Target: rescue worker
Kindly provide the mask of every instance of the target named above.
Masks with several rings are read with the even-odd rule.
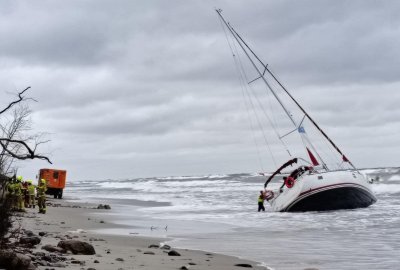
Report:
[[[15,178],[12,178],[7,184],[7,192],[8,190],[7,197],[8,197],[11,208],[11,209],[15,209],[16,207],[15,187]]]
[[[16,183],[14,186],[14,190],[16,198],[16,207],[17,211],[21,211],[23,212],[25,211],[24,198],[22,182],[23,178],[22,176],[17,176],[16,179]]]
[[[22,193],[23,201],[24,205],[26,208],[29,207],[29,202],[28,185],[28,181],[30,180],[24,180],[26,181],[22,181]]]
[[[27,207],[31,208],[31,207],[35,208],[35,191],[36,187],[37,186],[33,185],[32,180],[28,180],[27,183],[28,181],[28,193],[29,199],[28,204],[29,206]]]
[[[45,179],[41,179],[39,182],[39,184],[36,189],[37,189],[38,201],[39,213],[47,214],[46,213],[46,198],[45,193],[47,189],[46,182],[46,180]]]
[[[264,202],[264,193],[261,189],[260,194],[258,198],[258,212],[262,211],[260,210],[265,211]]]

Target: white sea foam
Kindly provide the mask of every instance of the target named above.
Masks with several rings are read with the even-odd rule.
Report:
[[[264,178],[254,178],[259,175],[235,175],[225,178],[221,175],[214,178],[207,176],[202,177],[162,178],[93,182],[92,187],[96,192],[90,193],[90,183],[74,184],[74,192],[81,197],[101,198],[102,202],[108,199],[131,199],[145,201],[168,202],[172,205],[153,205],[149,207],[145,204],[134,207],[116,200],[120,205],[112,208],[115,219],[124,224],[143,228],[141,233],[162,233],[186,239],[179,242],[186,248],[196,248],[245,257],[259,261],[263,261],[268,253],[268,264],[278,269],[302,269],[307,268],[332,269],[339,265],[341,269],[370,269],[371,264],[378,269],[396,269],[398,263],[392,263],[400,247],[400,238],[397,232],[400,221],[400,206],[398,202],[400,191],[398,168],[388,170],[376,169],[362,171],[366,173],[381,176],[382,182],[370,185],[378,198],[378,202],[369,208],[328,212],[298,213],[275,213],[266,203],[266,213],[257,213],[257,198],[259,190],[263,188]],[[150,226],[165,227],[168,224],[168,230],[150,231]],[[268,186],[273,189],[279,187],[282,183],[274,182]],[[289,249],[297,251],[288,256],[284,251]],[[215,238],[219,238],[219,245],[215,245]],[[340,262],[336,258],[343,258]]]
[[[393,194],[400,193],[400,184],[386,184],[381,183],[377,184],[371,185],[371,187],[374,193],[379,194]]]

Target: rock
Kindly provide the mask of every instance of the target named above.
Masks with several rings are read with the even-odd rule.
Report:
[[[161,246],[154,244],[152,244],[147,247],[149,248],[158,248]]]
[[[97,270],[94,268],[89,268],[86,270]]]
[[[168,256],[181,256],[180,253],[176,252],[178,251],[172,250],[168,252]]]
[[[104,205],[104,209],[110,210],[111,209],[110,205]]]
[[[57,246],[68,251],[68,250],[72,252],[73,254],[92,255],[96,254],[94,247],[90,244],[89,243],[77,240],[66,240],[64,241],[60,241]]]
[[[151,251],[146,251],[142,254],[153,255],[155,255],[155,253]]]
[[[65,253],[65,250],[62,248],[50,245],[50,244],[43,246],[42,249],[47,251],[50,252],[56,252]]]
[[[167,245],[162,245],[160,248],[160,249],[169,250],[171,249],[171,246]]]
[[[33,232],[29,230],[25,230],[25,233],[28,237],[33,236],[34,236],[34,233]]]
[[[22,254],[16,253],[15,253],[13,258],[12,258],[10,266],[11,266],[10,269],[29,269],[29,268],[31,265],[31,259],[27,256]]]
[[[195,265],[197,264],[193,262],[189,262],[189,265]]]
[[[99,261],[98,260],[94,260],[93,264],[94,263],[99,263]]]
[[[32,255],[38,256],[36,257],[40,257],[45,256],[45,253],[43,252],[36,252]]]
[[[19,239],[19,243],[27,245],[34,246],[40,243],[41,241],[41,239],[37,236],[29,236],[25,237],[22,237]]]
[[[185,270],[189,270],[187,266],[183,266],[178,269]]]
[[[125,260],[122,258],[117,258],[114,260],[123,262]]]
[[[39,236],[44,236],[48,234],[45,232],[39,232],[39,234],[38,232]]]
[[[253,268],[252,265],[244,263],[239,263],[241,264],[236,264],[233,266],[242,267],[249,268]]]

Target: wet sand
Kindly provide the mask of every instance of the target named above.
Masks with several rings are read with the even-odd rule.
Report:
[[[118,228],[124,228],[124,226],[112,224],[112,210],[94,209],[97,205],[72,203],[62,200],[53,200],[47,210],[47,214],[38,214],[37,209],[29,209],[16,220],[16,226],[20,225],[23,229],[31,231],[36,235],[42,232],[41,242],[29,251],[39,264],[48,264],[42,266],[38,265],[38,269],[63,269],[54,266],[64,266],[68,269],[102,269],[106,270],[113,269],[167,269],[209,269],[222,270],[247,269],[246,265],[251,265],[253,269],[261,270],[266,268],[258,265],[254,262],[234,257],[197,250],[176,249],[172,246],[169,250],[158,247],[168,239],[143,237],[137,234],[131,233],[124,236],[103,234],[92,231],[95,230]],[[45,245],[57,246],[59,241],[69,239],[83,241],[91,244],[95,248],[96,255],[85,255],[63,254],[56,252],[49,252],[41,248]],[[62,259],[56,263],[38,258],[46,258],[42,252],[57,259],[57,255]],[[173,250],[177,251],[182,256],[171,256],[167,253]],[[101,214],[101,219],[92,217],[92,213]],[[240,263],[244,266],[234,266]]]

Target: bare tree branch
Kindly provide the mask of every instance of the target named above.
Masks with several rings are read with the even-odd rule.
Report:
[[[2,114],[11,108],[11,107],[25,99],[26,101],[26,99],[23,95],[26,91],[30,89],[31,88],[30,86],[26,88],[22,91],[18,93],[18,95],[19,99],[10,103],[6,108],[1,111],[0,110],[0,114]],[[32,100],[34,100],[33,98]]]
[[[45,160],[52,164],[52,163],[48,157],[42,155],[38,155],[29,147],[25,141],[5,138],[0,138],[0,144],[7,154],[13,157],[14,158],[21,160],[32,159],[40,159]],[[4,143],[4,142],[13,143],[23,146],[28,153],[24,154],[17,154],[9,150]]]

